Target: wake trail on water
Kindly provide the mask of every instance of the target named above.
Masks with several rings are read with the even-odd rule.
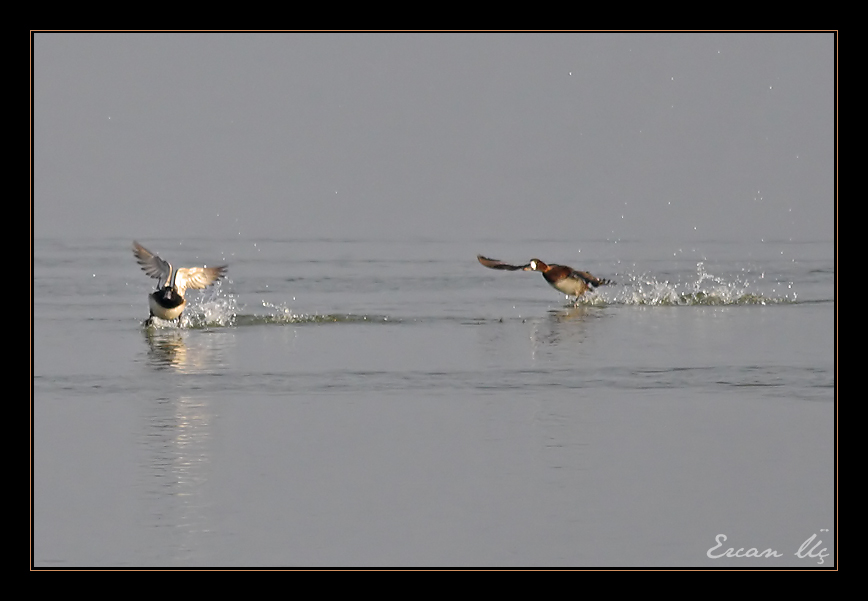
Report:
[[[280,305],[262,301],[263,313],[250,313],[242,312],[238,300],[234,295],[216,290],[208,297],[192,301],[177,323],[153,318],[144,323],[145,327],[160,329],[205,329],[223,327],[266,325],[285,325],[315,323],[360,323],[391,322],[387,316],[377,315],[361,315],[337,313],[325,314],[308,314],[295,312],[288,305]]]
[[[618,278],[618,283],[600,288],[580,298],[576,306],[604,307],[609,306],[708,306],[775,305],[797,303],[796,294],[792,292],[784,296],[763,294],[752,290],[752,284],[747,277],[720,277],[707,272],[703,261],[696,264],[695,275],[685,279],[676,277],[669,279],[646,272],[641,274],[626,274]],[[371,314],[331,313],[309,313],[297,312],[288,305],[261,301],[262,312],[249,312],[241,306],[236,296],[216,286],[209,292],[189,301],[189,305],[178,323],[169,322],[154,318],[145,323],[148,327],[161,328],[201,329],[240,326],[342,323],[397,323],[403,320],[399,317]],[[574,301],[569,297],[567,305],[573,305]]]

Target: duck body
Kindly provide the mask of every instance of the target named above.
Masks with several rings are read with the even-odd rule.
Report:
[[[171,321],[179,318],[186,306],[186,299],[177,293],[177,290],[171,287],[163,287],[148,296],[149,303],[150,315],[158,317],[162,319]]]
[[[159,281],[157,290],[148,296],[150,316],[170,321],[178,320],[186,307],[185,293],[188,288],[197,289],[205,289],[226,275],[227,266],[182,268],[174,269],[171,264],[148,250],[137,242],[133,241],[133,253],[145,273]]]
[[[611,280],[598,278],[585,271],[575,270],[568,266],[555,264],[549,265],[537,259],[531,259],[528,270],[541,272],[545,280],[554,288],[568,296],[573,296],[577,299],[587,292],[599,286],[611,284]]]
[[[568,266],[555,264],[548,264],[536,258],[532,259],[525,265],[513,265],[497,260],[478,255],[478,261],[483,265],[491,269],[508,270],[537,271],[542,274],[547,283],[557,290],[568,296],[574,296],[577,300],[588,291],[599,286],[613,284],[612,280],[598,278],[587,272],[576,270]]]

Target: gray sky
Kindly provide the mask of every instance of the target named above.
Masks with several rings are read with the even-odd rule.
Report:
[[[608,34],[317,34],[37,33],[34,44],[34,235],[143,238],[200,236],[403,238],[415,236],[464,239],[557,238],[696,240],[832,240],[834,233],[834,133],[835,39],[833,34]]]

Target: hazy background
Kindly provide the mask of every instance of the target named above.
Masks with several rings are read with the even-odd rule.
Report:
[[[835,39],[832,33],[589,33],[335,33],[39,33],[34,35],[34,229],[36,237],[112,235],[141,239],[200,235],[258,237],[415,237],[476,239],[551,238],[659,239],[832,240],[834,233],[834,147]]]

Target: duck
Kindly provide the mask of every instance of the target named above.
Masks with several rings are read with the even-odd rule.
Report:
[[[226,275],[227,265],[212,267],[195,267],[174,269],[172,265],[147,249],[137,242],[133,241],[133,253],[142,269],[147,275],[159,281],[157,290],[148,296],[150,313],[148,323],[154,317],[169,321],[179,320],[186,306],[185,292],[188,288],[195,289],[204,289],[218,281]]]
[[[513,265],[498,260],[485,257],[481,255],[477,255],[478,262],[486,267],[493,269],[515,271],[521,270],[526,271],[539,271],[552,287],[568,296],[574,296],[576,304],[580,297],[588,291],[600,286],[615,284],[612,280],[596,277],[585,271],[576,270],[566,265],[548,264],[538,259],[534,258],[524,265]]]

